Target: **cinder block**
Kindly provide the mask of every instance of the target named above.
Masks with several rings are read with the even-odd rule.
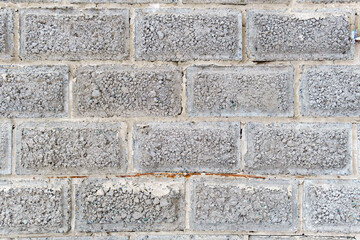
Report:
[[[358,0],[296,0],[300,3],[309,3],[322,4],[326,4],[343,3],[357,3],[360,1]]]
[[[154,3],[160,3],[164,4],[169,3],[176,3],[179,1],[177,0],[69,0],[70,3],[116,3],[131,4],[135,4]]]
[[[87,66],[78,68],[75,72],[75,78],[73,94],[74,98],[74,107],[76,116],[91,117],[133,116],[175,116],[181,114],[182,74],[180,68],[168,66],[156,66],[152,65],[143,67],[116,65],[102,65],[98,66]]]
[[[167,9],[140,9],[136,10],[135,23],[135,58],[138,60],[163,61],[213,60],[241,60],[242,56],[242,20],[240,11],[228,9]]]
[[[0,65],[0,117],[11,118],[31,118],[54,117],[66,117],[68,114],[68,66],[26,66]]]
[[[301,115],[305,116],[332,117],[342,117],[340,116],[356,117],[360,116],[360,66],[351,66],[329,65],[327,66],[303,66],[303,72],[300,81],[300,107]]]
[[[351,237],[342,237],[338,236],[334,237],[322,236],[249,236],[249,240],[356,240],[355,238]]]
[[[347,175],[352,173],[352,128],[351,124],[321,123],[274,123],[270,124],[254,123],[248,123],[246,126],[245,135],[247,146],[246,145],[247,152],[245,156],[245,172],[260,174],[289,174],[312,175],[325,175],[329,174],[338,175]]]
[[[129,238],[130,237],[122,236],[117,236],[101,237],[97,236],[85,237],[76,237],[71,236],[67,237],[57,237],[31,238],[18,238],[18,240],[128,240]]]
[[[87,179],[83,180],[79,179],[75,184],[76,194],[76,216],[75,225],[76,231],[87,232],[106,232],[129,231],[178,231],[183,230],[185,226],[184,211],[184,179],[155,178],[147,177],[133,178],[98,179]]]
[[[288,117],[293,116],[294,112],[293,108],[294,102],[294,77],[293,68],[290,66],[268,67],[264,66],[225,67],[215,66],[195,66],[187,68],[187,101],[188,111],[190,116],[277,116]]]
[[[165,122],[159,123],[151,122],[137,124],[134,128],[134,167],[140,172],[215,172],[220,173],[237,172],[240,167],[240,123],[215,122],[207,123],[203,122],[197,123],[184,122],[180,123],[176,122]]]
[[[11,152],[12,146],[11,148],[12,136],[12,125],[10,122],[6,121],[0,121],[0,175],[3,174],[11,174]]]
[[[129,14],[127,9],[90,9],[78,10],[69,8],[65,9],[20,9],[20,58],[28,60],[123,60],[128,58],[129,48]]]
[[[305,180],[303,195],[303,227],[305,231],[320,232],[333,232],[337,233],[341,232],[346,233],[360,233],[360,227],[359,215],[360,211],[360,180]]]
[[[8,59],[12,57],[13,57],[14,51],[14,23],[13,10],[12,10],[8,8],[3,8],[1,9],[0,10],[0,59]]]
[[[145,235],[143,236],[139,236],[134,239],[139,240],[243,240],[243,236],[233,235]]]
[[[221,231],[260,231],[283,232],[294,232],[297,227],[297,181],[248,179],[232,178],[219,178],[209,179],[201,178],[199,179],[192,179],[190,183],[191,192],[190,229],[196,230]]]
[[[73,174],[120,173],[125,172],[127,155],[126,152],[126,125],[122,123],[106,122],[43,122],[39,123],[31,122],[26,122],[17,127],[16,132],[16,172],[19,174],[27,174],[31,175],[44,174],[51,174],[60,175]]]
[[[48,180],[0,180],[0,210],[1,214],[0,229],[0,234],[14,234],[37,233],[64,233],[70,231],[70,182],[65,179],[52,179]]]
[[[284,4],[289,3],[289,0],[182,0],[184,4],[189,3],[195,3],[195,4],[200,3],[204,3],[223,4],[243,4],[260,3],[273,4],[278,3],[282,3]]]
[[[354,44],[352,44],[350,36],[350,13],[335,12],[317,12],[295,13],[287,13],[276,10],[249,10],[247,13],[247,48],[250,59],[254,61],[298,60],[325,60],[348,59],[353,59],[354,55]]]

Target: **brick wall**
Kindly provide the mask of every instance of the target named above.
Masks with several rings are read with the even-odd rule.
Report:
[[[60,240],[356,240],[360,240],[360,115],[360,66],[359,47],[351,36],[353,30],[359,30],[360,0],[0,0],[0,239]]]

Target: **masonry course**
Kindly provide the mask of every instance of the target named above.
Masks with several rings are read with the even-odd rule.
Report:
[[[52,174],[56,175],[77,174],[87,174],[100,172],[105,173],[122,173],[126,171],[127,154],[125,147],[126,143],[125,138],[126,127],[123,123],[101,122],[44,122],[40,123],[26,122],[17,127],[16,132],[16,163],[17,161],[16,172],[19,174],[31,175]]]
[[[143,67],[116,65],[101,65],[99,66],[86,66],[77,68],[75,72],[75,80],[73,89],[75,115],[81,117],[104,117],[123,116],[127,117],[146,116],[175,116],[180,114],[182,106],[181,100],[182,88],[182,74],[179,68],[170,66],[151,66]]]
[[[196,10],[183,8],[185,9],[140,9],[135,11],[135,60],[163,61],[178,61],[201,60],[242,60],[242,19],[240,11],[228,9],[198,9]]]
[[[294,93],[293,86],[294,81],[293,68],[290,66],[277,66],[273,67],[257,66],[231,67],[209,66],[193,66],[186,69],[187,83],[187,106],[189,115],[194,116],[247,116],[251,117],[256,116],[281,116],[288,117],[293,116]]]
[[[351,124],[313,123],[277,123],[265,124],[253,122],[246,124],[245,128],[246,146],[247,151],[244,158],[245,164],[245,172],[255,174],[289,174],[312,175],[325,175],[329,174],[344,175],[350,175],[352,162],[352,128]]]

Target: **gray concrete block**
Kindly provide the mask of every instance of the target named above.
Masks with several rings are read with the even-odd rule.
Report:
[[[74,107],[76,116],[91,117],[133,116],[175,116],[181,114],[182,105],[181,101],[182,87],[182,74],[180,68],[169,66],[151,66],[143,67],[116,65],[102,65],[98,66],[87,66],[78,68],[75,72],[75,76],[76,80],[73,85]]]
[[[13,10],[12,10],[8,8],[3,8],[1,9],[0,10],[0,59],[8,59],[12,57],[13,57],[14,51],[14,21]]]
[[[187,68],[187,105],[189,116],[267,116],[288,117],[293,116],[294,112],[293,107],[294,103],[294,75],[292,66],[269,67],[263,66],[226,67],[214,66],[196,66]]]
[[[67,237],[52,237],[34,238],[19,238],[16,240],[129,240],[129,237],[125,236],[115,236],[101,237],[97,236],[85,237],[77,237],[69,236]]]
[[[296,0],[300,3],[309,3],[322,4],[326,4],[343,3],[356,3],[360,1],[360,0]]]
[[[320,232],[327,232],[360,233],[360,228],[359,214],[360,212],[360,180],[305,180],[303,195],[303,228],[305,231]]]
[[[355,238],[351,237],[342,237],[338,236],[334,237],[322,236],[249,236],[249,240],[356,240]]]
[[[145,235],[143,236],[139,236],[134,239],[136,240],[243,240],[243,236],[233,235]]]
[[[220,173],[237,172],[240,167],[240,123],[212,122],[191,123],[187,122],[177,123],[178,122],[158,123],[152,122],[150,123],[143,123],[137,124],[134,128],[134,148],[134,168],[141,172],[213,172]]]
[[[70,182],[65,179],[51,179],[47,180],[0,180],[0,211],[1,215],[0,228],[0,234],[15,234],[38,233],[64,233],[70,231]]]
[[[350,37],[350,13],[334,12],[330,13],[322,12],[288,13],[271,10],[249,10],[247,13],[247,48],[250,59],[254,61],[296,60],[325,60],[348,59],[353,59],[354,55],[354,44],[352,44]]]
[[[20,58],[28,60],[120,60],[128,59],[129,45],[129,14],[127,9],[91,9],[77,10],[69,8],[65,9],[20,9]]]
[[[68,115],[68,66],[26,66],[0,65],[0,117],[11,118],[22,118],[65,117]]]
[[[245,172],[255,174],[288,174],[311,175],[325,175],[329,174],[340,175],[347,175],[352,173],[352,128],[351,124],[313,123],[282,123],[277,124],[247,123],[245,130],[245,137],[247,144],[246,148],[247,152],[245,156]]]
[[[90,179],[79,180],[75,183],[76,197],[76,212],[75,227],[76,231],[87,232],[150,231],[172,231],[183,230],[185,226],[184,211],[184,179],[176,179],[162,178],[140,177],[139,178]]]
[[[14,4],[21,3],[59,3],[62,1],[60,0],[0,0],[0,2],[7,3],[16,3]]]
[[[209,179],[201,178],[199,179],[191,179],[190,184],[191,192],[190,229],[197,230],[222,231],[260,231],[283,232],[294,232],[297,227],[297,205],[296,201],[297,189],[297,181],[248,179],[232,178],[219,178]]]
[[[177,0],[69,0],[70,3],[112,3],[131,4],[136,4],[153,3],[160,3],[165,4],[176,3],[179,1]]]
[[[360,117],[360,66],[350,66],[330,65],[328,66],[303,66],[302,75],[300,81],[300,111],[301,115],[306,116],[335,117],[345,116],[354,117]]]
[[[197,3],[201,4],[205,3],[224,4],[242,4],[261,3],[271,4],[276,3],[289,3],[290,0],[182,0],[183,3],[193,3],[197,4]]]
[[[26,122],[16,128],[16,174],[23,174],[36,175],[49,174],[62,175],[73,174],[120,173],[125,172],[127,155],[126,150],[126,125],[122,123],[108,122],[42,122],[38,123],[32,122]]]
[[[11,174],[11,152],[12,146],[11,148],[12,136],[12,125],[10,122],[6,121],[0,121],[0,175],[5,174]]]
[[[193,240],[242,240],[244,239],[243,236],[233,235],[194,235],[192,239]]]
[[[135,56],[136,60],[165,61],[211,60],[241,60],[242,56],[242,23],[241,12],[236,10],[224,9],[168,9],[140,9],[136,10],[135,23]]]

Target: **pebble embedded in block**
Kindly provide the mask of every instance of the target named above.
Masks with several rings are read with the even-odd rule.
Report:
[[[26,122],[17,127],[16,132],[16,170],[17,174],[39,175],[48,174],[62,175],[71,174],[121,173],[125,172],[127,155],[126,152],[126,125],[122,123],[108,122],[43,122],[39,123],[31,122]]]
[[[190,116],[252,116],[265,116],[288,117],[293,116],[294,112],[293,107],[294,103],[294,77],[293,68],[289,66],[256,67],[252,66],[237,67],[203,66],[194,66],[187,68],[187,107]]]
[[[128,58],[129,50],[129,14],[127,9],[90,9],[78,10],[69,8],[67,9],[20,9],[20,58],[27,60],[124,60]]]
[[[108,117],[121,116],[130,117],[153,116],[176,116],[180,114],[182,109],[182,74],[180,68],[169,66],[160,66],[150,65],[146,67],[142,67],[118,65],[101,65],[99,66],[91,66],[79,67],[75,72],[75,76],[76,80],[73,84],[74,112],[76,116],[85,117]]]
[[[136,10],[135,21],[135,58],[138,60],[161,61],[178,61],[201,60],[242,60],[242,20],[240,11],[227,9],[168,9],[140,9]]]
[[[250,60],[257,61],[296,60],[336,60],[353,59],[354,55],[354,44],[352,44],[350,36],[350,13],[336,12],[315,12],[293,13],[288,13],[270,10],[249,10],[247,13],[247,49]]]

